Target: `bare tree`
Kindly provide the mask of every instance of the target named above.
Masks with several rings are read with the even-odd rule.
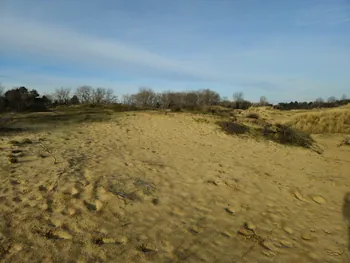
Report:
[[[171,93],[170,91],[166,91],[161,93],[157,95],[159,103],[160,104],[160,108],[164,109],[168,109],[170,105],[171,101]]]
[[[323,106],[325,102],[323,98],[321,97],[320,97],[316,99],[313,104],[317,106],[318,107],[322,107]]]
[[[232,106],[232,102],[229,100],[227,96],[224,96],[221,100],[220,105],[226,107],[230,107]]]
[[[92,89],[92,103],[95,104],[100,104],[104,102],[107,91],[106,93],[106,89],[102,88],[95,88],[97,89]]]
[[[70,99],[70,94],[71,90],[68,88],[60,88],[55,90],[54,95],[55,100],[57,100],[59,104],[68,104]]]
[[[198,92],[194,91],[190,92],[188,92],[183,95],[184,97],[184,104],[187,106],[196,106],[198,105],[200,100],[200,96]]]
[[[0,83],[0,97],[4,96],[5,89],[3,85]]]
[[[260,103],[259,101],[260,106],[266,106],[268,103],[268,101],[266,97],[265,96],[261,96],[260,99]]]
[[[93,88],[91,86],[85,85],[84,86],[78,87],[75,94],[78,98],[81,103],[92,103],[93,93]]]
[[[129,106],[135,106],[136,104],[136,102],[135,95],[132,95],[126,94],[122,96],[122,103]]]
[[[236,102],[242,102],[244,100],[244,96],[243,92],[235,92],[233,95],[233,101]]]
[[[335,103],[337,101],[336,97],[332,96],[328,98],[327,101],[329,103]]]
[[[6,106],[4,94],[5,90],[4,86],[2,86],[1,82],[0,85],[0,112],[4,111]]]
[[[184,104],[184,97],[182,93],[178,92],[169,92],[168,94],[170,102],[169,103],[169,108],[183,108]]]
[[[315,102],[316,103],[320,104],[324,103],[324,99],[321,97],[320,97],[316,99]]]
[[[344,94],[341,96],[341,100],[347,100],[347,96],[348,95]]]
[[[111,89],[107,89],[105,95],[105,103],[109,104],[110,103],[114,103],[118,101],[118,99],[116,95],[115,97],[113,90]]]
[[[80,102],[77,96],[75,95],[73,95],[69,102],[70,105],[76,105],[80,104]]]
[[[220,101],[220,95],[216,92],[212,91],[208,89],[204,89],[204,90],[199,91],[199,101],[200,105],[208,106],[213,105],[217,105]]]
[[[244,96],[243,92],[235,92],[233,95],[233,104],[232,104],[234,108],[239,109],[243,108],[244,106]]]
[[[136,101],[136,105],[142,107],[152,107],[156,106],[156,102],[157,97],[155,92],[152,89],[148,88],[140,88],[138,93],[136,94],[135,95]]]

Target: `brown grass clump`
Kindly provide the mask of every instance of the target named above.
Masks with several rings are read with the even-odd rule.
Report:
[[[260,119],[260,115],[258,113],[254,112],[249,112],[246,116],[247,118],[256,119]]]
[[[348,136],[344,138],[343,141],[338,145],[340,146],[345,145],[346,146],[350,146],[350,136]]]
[[[310,148],[314,145],[314,140],[312,138],[309,133],[299,130],[294,128],[289,125],[281,124],[277,124],[273,127],[275,132],[271,133],[264,131],[264,136],[274,141],[282,144],[298,146],[306,148]]]
[[[208,107],[203,107],[202,110],[204,112],[214,114],[220,116],[226,116],[230,115],[231,112],[232,114],[232,109],[227,108],[220,106],[210,106]]]
[[[243,134],[248,132],[249,130],[249,129],[246,125],[237,123],[236,122],[224,121],[220,121],[222,122],[218,122],[218,124],[221,128],[224,131],[228,134]]]
[[[292,126],[303,131],[315,134],[322,134],[326,133],[330,134],[337,133],[350,133],[350,110],[345,108],[341,109],[331,110],[326,111],[305,113],[296,116],[288,123]]]
[[[294,128],[289,125],[281,124],[276,124],[274,125],[266,123],[262,126],[254,127],[248,126],[242,123],[233,122],[227,121],[222,121],[217,123],[221,128],[224,131],[228,134],[238,135],[245,134],[249,134],[256,139],[260,138],[264,138],[281,144],[286,145],[297,146],[307,148],[313,148],[314,141],[309,133],[299,130]]]
[[[350,146],[350,137],[346,137],[343,141],[343,144],[346,145]]]

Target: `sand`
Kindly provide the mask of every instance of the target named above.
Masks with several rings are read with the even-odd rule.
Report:
[[[254,262],[348,262],[348,228],[344,218],[346,214],[343,198],[350,189],[350,147],[338,147],[341,135],[315,136],[316,140],[326,151],[321,155],[306,149],[285,146],[270,142],[225,135],[207,116],[208,121],[198,121],[198,116],[187,114],[130,113],[113,117],[110,121],[57,127],[48,131],[32,133],[25,132],[0,138],[0,262]],[[10,164],[8,156],[12,150],[16,159]]]

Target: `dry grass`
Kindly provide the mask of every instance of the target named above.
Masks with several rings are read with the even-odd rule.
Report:
[[[117,115],[119,110],[110,109],[106,107],[88,107],[84,105],[80,107],[76,106],[66,107],[59,107],[51,112],[42,112],[22,113],[8,114],[0,115],[0,135],[10,134],[24,132],[24,131],[31,132],[46,131],[76,125],[80,125],[83,123],[88,123],[109,121],[114,115]]]
[[[307,148],[313,148],[314,142],[315,142],[312,138],[309,133],[299,130],[294,128],[289,125],[281,124],[271,125],[273,124],[266,123],[262,126],[257,125],[256,127],[242,123],[233,122],[229,121],[220,121],[216,123],[221,127],[221,129],[228,134],[238,135],[245,134],[250,134],[250,136],[258,139],[263,138],[282,144],[287,145],[297,146]]]
[[[277,124],[275,128],[273,129],[277,132],[272,133],[266,132],[264,135],[272,140],[282,144],[299,146],[302,147],[307,148],[311,148],[313,145],[314,141],[310,135],[306,132],[299,130],[287,125],[281,124]],[[270,136],[268,135],[272,135],[272,137]]]
[[[339,133],[350,133],[350,110],[346,108],[341,108],[343,109],[325,110],[318,112],[311,112],[307,113],[299,114],[293,117],[289,123],[294,127],[309,133],[318,134],[322,134],[326,133],[330,134]]]
[[[3,128],[7,125],[13,122],[13,117],[14,115],[10,113],[11,114],[8,114],[0,115],[0,129]]]
[[[260,115],[258,113],[254,112],[249,112],[246,116],[247,118],[256,119],[260,119]]]
[[[244,134],[248,132],[249,132],[249,127],[243,124],[236,123],[234,122],[225,121],[221,121],[216,123],[221,127],[221,129],[224,131],[228,134],[233,134],[237,135],[238,134]]]

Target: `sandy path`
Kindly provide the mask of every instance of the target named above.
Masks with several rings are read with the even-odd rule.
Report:
[[[64,128],[46,133],[18,135],[10,140],[31,139],[33,143],[12,147],[7,137],[1,141],[0,172],[0,262],[347,262],[348,231],[342,215],[343,197],[349,190],[350,152],[347,148],[336,147],[337,142],[322,140],[327,151],[322,155],[303,149],[286,147],[271,143],[238,138],[225,135],[212,123],[198,122],[190,115],[162,115],[146,113],[137,113],[105,123],[84,124],[79,127]],[[7,156],[13,150],[20,150],[19,163],[8,164]],[[316,196],[322,196],[321,205],[311,199]],[[254,231],[244,228],[245,222]],[[53,163],[54,155],[58,163]]]

